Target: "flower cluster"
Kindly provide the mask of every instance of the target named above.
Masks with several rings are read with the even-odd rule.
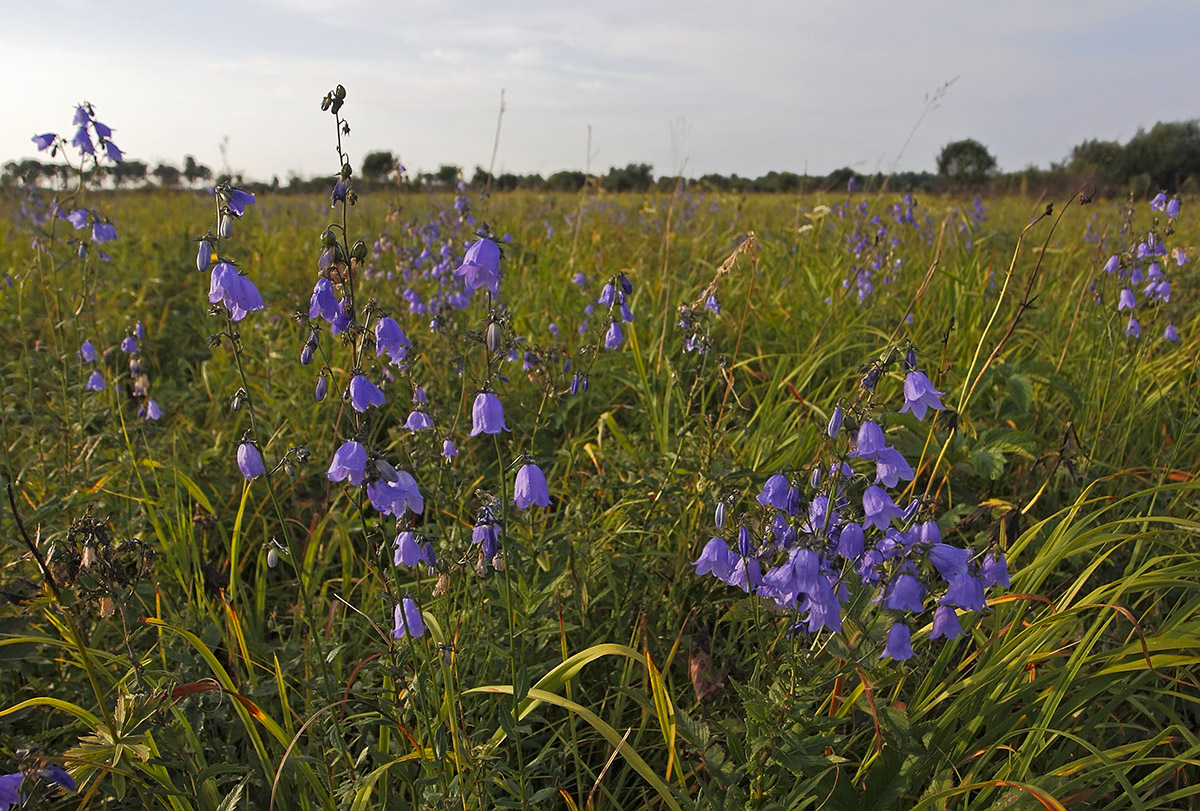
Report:
[[[916,477],[912,467],[899,450],[889,443],[883,426],[867,407],[856,407],[849,414],[840,406],[833,411],[828,428],[830,455],[803,474],[783,471],[768,478],[756,499],[758,507],[737,521],[734,543],[719,535],[708,541],[694,564],[699,575],[710,574],[725,583],[799,613],[794,629],[807,633],[840,632],[844,608],[854,590],[867,589],[893,618],[881,656],[899,660],[912,657],[911,624],[914,618],[934,606],[932,638],[954,638],[962,633],[958,611],[985,611],[985,588],[1009,585],[1004,554],[989,549],[981,553],[943,542],[937,521],[919,518],[924,505],[919,498],[898,505],[891,491]],[[916,366],[912,351],[907,355],[903,411],[923,420],[929,410],[943,410],[940,393]],[[864,391],[873,391],[882,370],[875,366],[864,381]],[[720,530],[727,524],[727,503],[717,505],[716,524]],[[852,437],[847,429],[852,421],[858,423]]]
[[[1151,225],[1145,233],[1136,235],[1126,249],[1111,255],[1103,267],[1107,274],[1116,276],[1122,286],[1117,296],[1117,312],[1129,311],[1125,331],[1126,337],[1135,339],[1141,336],[1144,324],[1158,312],[1167,312],[1160,340],[1171,342],[1178,341],[1180,337],[1167,308],[1172,299],[1172,287],[1168,272],[1172,266],[1179,268],[1192,261],[1181,247],[1168,248],[1164,241],[1174,235],[1174,227],[1181,211],[1178,197],[1167,198],[1166,194],[1161,192],[1150,202],[1150,209],[1154,213]]]
[[[112,129],[94,118],[94,109],[90,103],[86,102],[77,106],[73,122],[76,129],[69,144],[78,150],[81,158],[90,158],[98,160],[96,145],[98,144],[104,156],[112,163],[120,163],[123,159],[123,153],[111,139]],[[57,156],[58,151],[65,148],[66,142],[55,133],[46,133],[33,136],[32,140],[41,152],[50,149],[52,158]]]
[[[932,241],[932,217],[920,218],[917,213],[918,203],[911,194],[906,194],[902,199],[887,206],[884,213],[872,213],[870,202],[865,200],[850,208],[848,201],[835,209],[838,216],[852,218],[851,229],[846,236],[846,244],[854,260],[848,274],[842,281],[843,289],[853,289],[858,303],[866,303],[879,284],[892,283],[903,269],[904,263],[900,255],[907,235],[915,232],[917,237],[927,242]]]

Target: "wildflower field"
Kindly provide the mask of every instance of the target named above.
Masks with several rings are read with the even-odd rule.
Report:
[[[3,508],[0,512],[0,808],[210,809],[1195,808],[1200,790],[1200,606],[1197,220],[1193,200],[1154,193],[1119,199],[913,197],[883,189],[732,197],[681,183],[672,194],[480,192],[405,193],[355,184],[340,95],[331,92],[312,124],[331,128],[329,193],[318,197],[238,189],[114,192],[97,183],[94,168],[123,158],[95,111],[81,106],[69,129],[34,139],[71,167],[61,181],[0,199],[0,363]]]

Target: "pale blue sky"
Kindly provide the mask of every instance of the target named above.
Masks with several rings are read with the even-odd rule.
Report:
[[[1200,32],[1200,3],[1126,0],[836,2],[832,0],[539,2],[491,3],[444,0],[217,0],[202,4],[124,0],[47,0],[4,4],[0,19],[0,83],[6,103],[0,122],[0,162],[36,154],[30,136],[50,130],[70,134],[74,104],[88,100],[130,158],[181,163],[185,153],[220,169],[220,144],[226,135],[231,167],[259,179],[335,172],[332,118],[318,109],[322,95],[340,81],[348,88],[349,147],[356,169],[367,150],[391,149],[413,170],[453,162],[470,169],[490,161],[500,90],[507,92],[497,171],[548,173],[584,167],[588,124],[593,127],[593,170],[647,161],[665,175],[685,160],[690,177],[712,172],[756,176],[773,169],[821,174],[846,164],[863,171],[933,169],[937,151],[948,141],[971,136],[988,145],[1006,171],[1061,159],[1085,137],[1125,139],[1156,121],[1197,118],[1195,35]],[[898,154],[924,109],[926,96],[957,76],[938,107],[927,115],[902,156]]]

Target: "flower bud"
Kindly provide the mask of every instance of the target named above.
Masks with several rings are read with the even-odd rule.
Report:
[[[486,344],[488,351],[493,353],[499,351],[502,343],[502,328],[498,322],[493,321],[489,323],[486,332]]]
[[[223,213],[220,219],[218,232],[221,239],[230,239],[233,235],[233,219],[231,215],[227,213]]]
[[[351,249],[351,254],[352,258],[360,262],[365,261],[368,253],[368,249],[364,241],[360,239],[354,243]]]
[[[390,463],[383,459],[378,459],[376,462],[376,467],[379,474],[382,478],[390,483],[395,483],[398,479],[398,475],[396,470]]]
[[[309,365],[312,361],[316,347],[316,343],[310,338],[304,345],[300,354],[300,361],[302,365]]]
[[[314,396],[316,401],[319,402],[323,401],[327,392],[327,380],[324,374],[320,375],[315,389]]]
[[[196,262],[197,270],[201,272],[207,271],[211,263],[212,249],[207,239],[201,239],[199,245]]]
[[[726,507],[725,502],[722,500],[717,502],[714,518],[716,529],[722,529],[724,526],[726,518]]]
[[[839,406],[834,409],[827,429],[827,433],[830,438],[834,438],[840,433],[844,416],[843,409]]]
[[[279,558],[278,551],[272,546],[268,551],[266,561],[269,568],[274,569],[278,564]]]

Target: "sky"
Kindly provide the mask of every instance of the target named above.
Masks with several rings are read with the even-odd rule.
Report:
[[[216,0],[200,4],[133,0],[5,2],[0,11],[0,84],[6,104],[0,120],[0,162],[38,156],[30,137],[48,131],[71,135],[74,105],[88,100],[128,158],[181,165],[185,156],[256,179],[333,175],[338,169],[333,118],[319,109],[322,96],[340,82],[346,87],[347,148],[356,171],[367,151],[390,150],[412,171],[453,163],[472,171],[491,162],[502,90],[505,103],[495,170],[520,174],[650,163],[658,174],[758,176],[772,170],[822,174],[847,165],[861,172],[934,170],[937,153],[947,142],[970,137],[986,144],[1005,172],[1061,160],[1086,138],[1125,140],[1156,122],[1199,118],[1194,35],[1200,30],[1200,3],[1129,0],[909,0],[902,2],[836,0],[627,0],[488,2],[449,0]]]

